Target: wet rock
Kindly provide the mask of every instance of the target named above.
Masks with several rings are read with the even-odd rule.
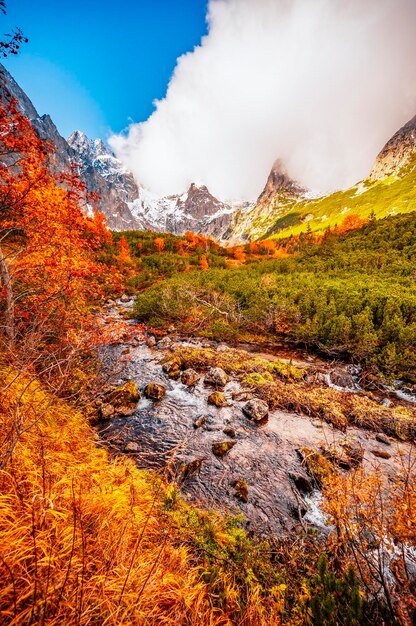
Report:
[[[113,405],[111,404],[105,404],[101,406],[100,410],[100,414],[103,420],[104,419],[109,419],[115,415],[115,409]]]
[[[139,452],[139,444],[135,442],[131,441],[130,441],[125,445],[124,450],[127,453],[135,453]]]
[[[391,445],[391,441],[389,437],[383,433],[377,433],[375,439],[379,442],[389,446]]]
[[[355,389],[355,384],[354,379],[350,373],[340,368],[338,368],[331,371],[330,374],[331,383],[336,386],[343,388],[350,389]]]
[[[204,415],[200,415],[194,422],[193,425],[195,429],[201,428],[201,427],[205,425],[206,421],[206,417]]]
[[[250,419],[254,421],[260,421],[268,416],[269,410],[268,404],[264,401],[257,398],[254,398],[247,403],[242,409],[245,415]]]
[[[181,377],[181,381],[184,385],[189,386],[193,386],[193,385],[197,384],[200,379],[200,375],[193,369],[188,369],[183,372],[182,373]]]
[[[393,403],[392,402],[389,398],[384,398],[381,402],[380,404],[385,407],[388,408],[390,408],[391,407]]]
[[[152,335],[153,336],[149,336],[147,340],[147,344],[149,348],[154,348],[156,345],[156,338]]]
[[[236,441],[226,441],[224,442],[218,442],[213,444],[212,447],[212,451],[215,456],[219,457],[223,457],[228,452],[236,445]]]
[[[300,492],[307,493],[311,493],[313,490],[313,486],[312,482],[306,474],[296,473],[289,473],[289,477],[294,483],[296,487]]]
[[[235,438],[236,436],[236,431],[232,428],[228,428],[228,427],[223,429],[223,433],[232,438]]]
[[[232,393],[232,399],[234,400],[243,401],[247,401],[251,399],[253,395],[252,391],[249,389],[242,389]]]
[[[306,381],[308,384],[312,384],[328,386],[328,378],[326,373],[325,370],[311,369],[306,378]]]
[[[111,307],[115,306],[116,304],[117,303],[113,300],[111,299],[106,302],[106,306]]]
[[[121,406],[132,405],[130,404],[136,405],[140,399],[140,392],[137,388],[136,383],[132,380],[128,380],[111,391],[106,394],[106,400],[108,404],[112,404],[116,410]]]
[[[160,349],[167,349],[171,348],[172,344],[172,341],[170,337],[165,337],[163,338],[157,342],[157,347]]]
[[[228,405],[227,401],[223,393],[219,392],[213,392],[208,398],[208,403],[217,407],[224,407]]]
[[[235,497],[239,498],[242,502],[247,503],[248,501],[248,486],[247,482],[243,479],[236,479],[238,480],[234,481],[233,486],[235,490]]]
[[[189,463],[182,464],[179,470],[178,480],[182,482],[193,475],[200,470],[203,460],[201,459],[197,459]]]
[[[170,359],[164,362],[162,366],[163,371],[168,374],[172,371],[179,370],[181,365],[181,363],[179,359],[174,359],[170,358]]]
[[[145,395],[149,398],[155,400],[159,400],[164,397],[166,393],[166,389],[163,385],[156,383],[149,383],[146,387],[144,391]]]
[[[127,294],[123,294],[120,298],[120,302],[125,304],[130,302],[132,298],[128,295]]]
[[[385,459],[385,460],[390,459],[392,455],[386,451],[385,450],[381,450],[375,449],[370,451],[372,452],[371,453],[378,458]]]
[[[204,383],[211,386],[223,387],[228,383],[229,378],[225,371],[219,367],[215,367],[209,369],[204,379]]]
[[[136,410],[136,403],[131,403],[129,404],[121,405],[115,408],[115,411],[116,415],[126,417],[130,416],[134,414]]]

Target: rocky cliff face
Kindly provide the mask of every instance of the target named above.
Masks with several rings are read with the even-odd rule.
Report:
[[[399,173],[402,168],[409,164],[412,159],[416,156],[416,115],[394,135],[386,144],[378,156],[370,175],[370,180],[381,180],[393,174]]]
[[[256,204],[267,205],[271,202],[275,201],[276,197],[281,197],[284,199],[296,199],[305,194],[307,189],[302,188],[297,182],[290,178],[286,171],[283,163],[280,159],[274,163],[265,187]]]
[[[267,233],[269,227],[280,217],[289,212],[297,202],[307,197],[307,191],[302,187],[287,174],[282,161],[277,160],[273,165],[265,187],[263,191],[254,205],[244,205],[233,215],[227,235],[233,243],[264,237]]]
[[[87,191],[98,194],[101,198],[98,202],[99,209],[105,214],[109,228],[120,230],[136,227],[136,223],[130,211],[125,197],[121,197],[119,193],[110,180],[107,180],[93,164],[84,162],[83,154],[80,153],[61,136],[49,115],[40,116],[28,97],[5,68],[0,63],[0,77],[5,83],[6,87],[16,100],[21,113],[29,119],[41,138],[55,146],[55,151],[51,158],[51,167],[56,171],[62,171],[77,163],[80,167],[80,177],[85,182]]]

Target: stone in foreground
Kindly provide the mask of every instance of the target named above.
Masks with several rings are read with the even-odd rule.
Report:
[[[206,422],[206,418],[204,415],[200,415],[194,422],[193,425],[195,429],[201,428]]]
[[[268,405],[265,401],[255,398],[246,403],[243,408],[244,414],[250,419],[254,421],[260,421],[268,417],[269,409]]]
[[[208,398],[208,403],[217,407],[224,407],[228,404],[226,399],[223,393],[219,392],[213,392]]]
[[[227,442],[222,442],[214,443],[212,446],[212,451],[215,456],[222,457],[226,454],[236,445],[236,441],[225,441]]]
[[[135,404],[139,401],[140,397],[140,393],[135,382],[130,379],[123,384],[106,394],[106,399],[108,404],[112,404],[116,408],[124,405]]]
[[[371,450],[372,454],[378,458],[388,460],[386,459],[390,459],[392,455],[386,451],[382,450],[374,449],[375,450]]]
[[[149,398],[155,400],[159,400],[164,397],[166,393],[166,389],[163,385],[156,383],[149,383],[146,387],[144,391],[145,395]]]
[[[212,386],[220,387],[224,387],[228,382],[229,378],[225,371],[218,367],[214,367],[209,369],[204,379],[205,384]]]
[[[135,453],[139,452],[139,444],[135,442],[131,441],[127,443],[124,449],[125,452],[128,453]]]
[[[182,373],[181,377],[181,381],[184,385],[189,386],[193,386],[198,383],[200,379],[200,375],[193,369],[188,369],[183,372]]]
[[[239,498],[242,502],[247,503],[248,501],[248,485],[246,481],[242,479],[239,479],[235,481],[233,485],[235,490],[235,497]]]

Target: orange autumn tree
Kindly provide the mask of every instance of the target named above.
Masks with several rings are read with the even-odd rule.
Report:
[[[200,264],[200,268],[204,271],[206,271],[209,267],[209,265],[205,254],[204,253],[201,257]]]
[[[90,305],[100,300],[110,287],[110,281],[118,279],[113,272],[110,280],[104,264],[97,261],[97,253],[112,239],[100,214],[87,215],[86,202],[92,200],[85,196],[85,189],[73,171],[59,175],[52,174],[50,163],[53,158],[52,148],[40,140],[30,123],[19,111],[16,102],[7,91],[4,85],[0,84],[0,277],[0,308],[2,320],[0,331],[2,354],[10,359],[17,357],[19,345],[29,336],[39,355],[42,351],[54,355],[55,360],[59,360],[56,350],[65,349],[76,334],[84,331],[90,321]]]
[[[158,237],[154,240],[154,244],[156,248],[159,253],[163,251],[165,247],[165,242],[163,238],[159,237]]]

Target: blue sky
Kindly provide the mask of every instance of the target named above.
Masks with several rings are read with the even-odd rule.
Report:
[[[19,26],[29,39],[18,57],[7,59],[4,64],[32,100],[40,114],[49,113],[63,136],[67,136],[75,129],[81,129],[92,137],[99,136],[106,137],[110,131],[119,132],[132,120],[137,122],[146,120],[153,111],[153,101],[163,97],[178,56],[193,49],[207,32],[205,19],[207,0],[102,0],[42,0],[38,3],[31,0],[9,0],[7,4],[8,14],[6,18],[0,16],[0,33],[9,32],[13,26]]]

